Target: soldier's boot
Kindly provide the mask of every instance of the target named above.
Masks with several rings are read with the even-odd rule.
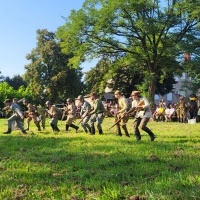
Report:
[[[7,128],[9,129],[5,132],[2,133],[4,134],[10,134],[12,132],[11,128]]]
[[[119,124],[117,127],[117,132],[116,136],[122,136],[121,130]]]
[[[65,129],[67,132],[69,129],[69,125],[67,123]]]
[[[89,124],[86,123],[85,125],[86,129],[90,132],[88,133],[91,133],[91,126],[90,128]]]
[[[55,131],[59,132],[60,130],[56,124],[55,129]]]
[[[102,129],[99,129],[99,134],[102,135],[103,133]]]
[[[129,133],[128,132],[126,125],[122,125],[122,127],[124,131],[126,136],[129,137],[130,137]]]
[[[52,128],[53,131],[55,131],[55,127],[54,124],[50,124]]]
[[[143,130],[149,134],[151,141],[154,141],[155,139],[155,135],[154,134],[149,128],[145,127],[141,129]]]
[[[79,128],[79,127],[73,124],[71,124],[70,127],[74,128],[76,131],[77,132]]]
[[[90,135],[94,135],[95,133],[95,127],[93,126],[91,126],[90,131],[91,129]]]
[[[38,129],[38,131],[41,131],[41,128],[39,123],[36,123],[36,125]]]
[[[88,133],[88,131],[86,127],[82,122],[81,125],[85,133]]]
[[[23,135],[24,134],[27,134],[26,130],[22,130]]]
[[[136,141],[140,141],[141,139],[141,135],[139,130],[137,129],[136,128],[135,133]]]

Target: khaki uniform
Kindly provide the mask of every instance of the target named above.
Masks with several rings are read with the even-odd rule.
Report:
[[[177,111],[176,109],[178,121],[184,123],[182,122],[186,122],[187,118],[187,109],[188,107],[184,99],[180,99],[177,104]]]

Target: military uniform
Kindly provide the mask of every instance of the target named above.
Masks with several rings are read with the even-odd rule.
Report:
[[[5,103],[8,108],[9,106],[9,109],[14,113],[10,116],[12,117],[9,117],[8,122],[8,128],[7,132],[4,132],[4,134],[10,134],[12,131],[12,125],[14,121],[15,121],[18,127],[22,132],[22,133],[26,134],[26,132],[22,124],[23,114],[19,105],[10,101],[8,98],[6,101],[5,99]]]
[[[89,102],[85,101],[83,96],[81,95],[78,96],[80,97],[76,98],[81,102],[81,106],[80,115],[82,119],[81,120],[81,125],[85,132],[87,133],[88,131],[91,132],[90,127],[88,123],[88,122],[90,118],[90,116],[88,114],[91,109],[91,104],[90,106]]]
[[[177,104],[177,109],[176,109],[178,121],[179,122],[183,123],[187,121],[187,109],[188,107],[184,99],[184,97],[180,97],[180,99]]]
[[[50,123],[51,126],[53,131],[57,131],[58,132],[60,131],[57,124],[58,124],[59,111],[58,109],[60,108],[58,108],[53,105],[48,101],[47,100],[46,105],[48,109],[46,110],[49,117],[51,118]]]
[[[23,104],[27,107],[27,111],[25,111],[25,116],[27,119],[27,129],[25,130],[29,130],[31,120],[33,120],[35,124],[38,129],[38,131],[41,131],[40,124],[40,120],[38,118],[39,115],[38,114],[35,107],[30,103],[29,103],[25,100],[24,99]]]
[[[94,135],[95,133],[95,128],[94,124],[96,121],[96,125],[99,132],[99,134],[103,134],[101,123],[102,125],[104,118],[105,108],[101,100],[99,99],[97,99],[97,94],[95,93],[91,93],[90,97],[92,101],[92,111],[89,113],[90,117],[90,121],[89,119],[91,134]]]
[[[74,104],[75,103],[73,103],[71,98],[68,98],[67,101],[67,105],[64,111],[67,115],[66,124],[66,131],[68,131],[69,127],[71,127],[75,129],[76,131],[80,128],[79,127],[73,124],[74,119],[75,121],[76,115],[76,108]]]
[[[126,111],[127,112],[129,105],[128,107],[128,102],[126,98],[122,96],[121,97],[121,93],[118,89],[114,94],[115,96],[118,100],[118,109],[115,120],[117,120],[115,121],[119,123],[116,124],[117,130],[117,136],[122,136],[121,130],[121,126],[124,131],[126,136],[129,137],[130,137],[127,129],[126,124],[128,121],[128,115],[125,115]]]
[[[147,127],[147,123],[149,122],[151,115],[151,111],[149,101],[144,97],[140,96],[140,92],[138,91],[133,91],[131,95],[132,99],[133,97],[132,105],[132,109],[134,109],[135,108],[137,112],[136,113],[135,118],[133,123],[135,136],[136,136],[136,140],[141,140],[141,135],[139,129],[140,128],[147,133],[150,137],[151,141],[153,141],[155,140],[155,136],[153,132]]]

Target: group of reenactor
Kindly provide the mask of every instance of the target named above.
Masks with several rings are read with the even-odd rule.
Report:
[[[150,105],[147,99],[141,96],[139,91],[134,91],[131,93],[132,103],[131,109],[127,100],[118,89],[114,94],[115,97],[118,101],[118,109],[115,116],[115,123],[111,128],[116,125],[117,136],[122,136],[122,128],[126,136],[130,137],[128,130],[126,125],[128,121],[130,116],[134,114],[135,116],[133,124],[134,128],[134,132],[137,140],[141,140],[141,136],[139,128],[148,133],[151,141],[155,141],[155,136],[153,132],[146,126],[151,116],[151,112]],[[10,101],[8,98],[5,102],[6,108],[8,108],[13,112],[11,116],[8,120],[8,130],[3,134],[10,134],[12,131],[12,124],[15,122],[20,130],[21,130],[25,135],[30,128],[30,122],[33,121],[36,126],[38,131],[41,131],[41,127],[45,130],[45,119],[47,115],[50,119],[50,125],[53,131],[59,132],[58,122],[61,111],[61,109],[53,105],[49,100],[45,104],[45,108],[38,106],[33,105],[25,99],[22,100],[24,106],[26,106],[26,111],[22,112],[19,105],[19,101]],[[96,127],[99,134],[103,134],[102,125],[105,115],[106,110],[102,100],[98,97],[97,93],[94,92],[90,94],[90,102],[86,101],[82,95],[79,95],[76,100],[80,106],[80,119],[79,123],[83,129],[85,133],[88,133],[92,135],[96,134]],[[66,101],[66,106],[62,107],[62,113],[61,120],[65,119],[65,131],[68,131],[70,127],[78,131],[79,127],[73,123],[76,119],[76,107],[74,102],[70,97]],[[27,128],[24,128],[23,124],[21,123],[25,118],[27,123]]]

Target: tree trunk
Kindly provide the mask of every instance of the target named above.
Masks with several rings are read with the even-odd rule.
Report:
[[[151,79],[148,90],[149,97],[150,105],[154,105],[154,99],[156,84],[155,86],[155,81],[152,79]]]

